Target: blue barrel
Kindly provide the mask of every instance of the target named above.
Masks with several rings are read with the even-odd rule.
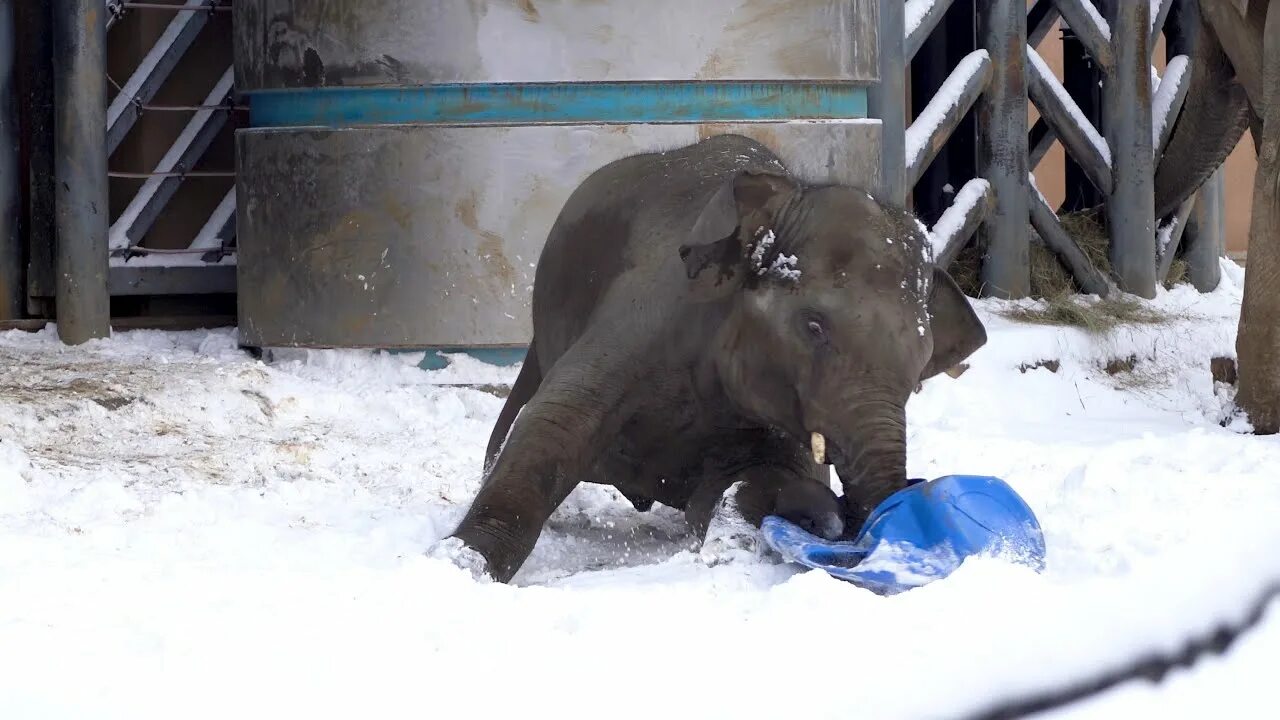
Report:
[[[752,136],[772,148],[802,177],[874,187],[878,182],[880,123],[867,118],[867,87],[876,81],[876,0],[454,0],[446,3],[415,0],[236,0],[236,85],[251,107],[251,127],[237,132],[239,321],[243,344],[261,347],[357,347],[498,351],[523,348],[531,335],[530,300],[535,265],[546,236],[568,194],[593,171],[615,159],[731,132]]]

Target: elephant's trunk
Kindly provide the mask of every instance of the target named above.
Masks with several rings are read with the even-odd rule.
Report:
[[[854,525],[846,527],[848,532],[856,532],[863,521],[879,503],[906,485],[905,411],[901,402],[885,400],[873,404],[859,403],[856,407],[857,416],[844,425],[838,440],[834,437],[827,439],[827,460],[834,465],[844,488],[848,518]]]

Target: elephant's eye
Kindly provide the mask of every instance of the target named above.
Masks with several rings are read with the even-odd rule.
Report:
[[[802,318],[807,335],[813,342],[825,342],[827,337],[823,319],[813,314],[805,314]]]

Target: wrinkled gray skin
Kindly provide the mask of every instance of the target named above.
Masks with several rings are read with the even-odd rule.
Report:
[[[928,263],[921,229],[907,213],[885,207],[854,187],[802,187],[764,146],[738,136],[718,136],[687,148],[619,160],[595,172],[571,195],[549,236],[537,268],[533,296],[534,341],[491,439],[484,485],[452,537],[483,557],[483,570],[497,581],[507,582],[525,561],[549,516],[579,482],[611,484],[643,511],[656,502],[682,510],[701,538],[726,488],[741,482],[733,499],[741,516],[757,527],[765,514],[777,513],[831,539],[858,527],[873,506],[906,483],[904,407],[917,383],[958,363],[986,342],[985,330],[952,279]],[[828,466],[815,464],[810,451],[811,432],[823,432],[848,502],[843,502],[830,490]],[[797,256],[798,281],[767,270],[780,254]],[[771,230],[776,242],[759,246]]]
[[[1191,76],[1185,102],[1176,120],[1171,137],[1158,163],[1155,178],[1155,217],[1164,218],[1174,214],[1182,202],[1193,195],[1233,151],[1247,129],[1253,128],[1255,145],[1259,145],[1258,129],[1259,119],[1215,29],[1206,19],[1213,13],[1226,11],[1236,13],[1235,8],[1222,0],[1201,0],[1201,6],[1220,2],[1218,7],[1192,7],[1198,11],[1188,21],[1197,23],[1195,44],[1190,61]],[[1250,8],[1265,10],[1266,2],[1251,0]],[[1250,21],[1259,22],[1250,14]]]

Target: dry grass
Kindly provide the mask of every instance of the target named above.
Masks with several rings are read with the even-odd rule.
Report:
[[[1092,334],[1105,334],[1120,326],[1139,324],[1159,324],[1169,321],[1172,317],[1131,296],[1114,296],[1091,302],[1070,294],[1064,293],[1046,299],[1042,305],[1033,308],[1023,307],[1010,308],[1000,314],[1014,321],[1032,324],[1078,327]]]
[[[1032,297],[1050,299],[1081,292],[1069,271],[1063,266],[1057,255],[1041,242],[1034,230],[1028,225],[1028,232],[1031,238],[1029,253],[1030,279],[1030,293]],[[1058,218],[1063,228],[1079,245],[1092,264],[1105,275],[1110,275],[1111,269],[1108,255],[1109,241],[1102,207],[1062,213]],[[983,290],[980,274],[982,251],[977,242],[972,242],[960,252],[948,271],[966,294],[976,297],[981,295]],[[1175,259],[1165,283],[1167,287],[1186,282],[1187,264],[1181,259]]]

